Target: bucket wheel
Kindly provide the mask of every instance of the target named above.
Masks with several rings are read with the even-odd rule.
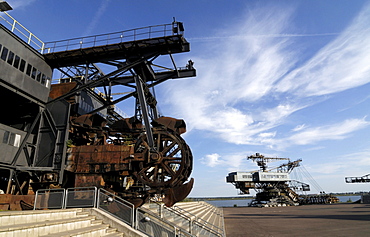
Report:
[[[140,161],[136,167],[135,175],[141,182],[153,188],[170,188],[182,185],[190,176],[192,169],[192,154],[190,149],[184,140],[175,132],[161,128],[153,128],[154,149],[151,149],[148,144],[146,134],[143,134],[138,140],[135,146],[135,155],[145,161]]]

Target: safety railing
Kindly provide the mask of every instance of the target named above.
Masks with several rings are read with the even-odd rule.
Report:
[[[135,226],[134,218],[135,214],[135,209],[133,204],[123,199],[118,196],[107,191],[103,189],[99,189],[98,192],[97,199],[97,203],[96,207],[99,209],[104,211],[110,214],[124,222],[129,225],[133,227]]]
[[[217,230],[223,233],[225,232],[224,229],[224,221],[223,223],[224,218],[223,214],[223,210],[218,208],[215,209],[214,206],[211,204],[207,202],[202,201],[201,203],[204,205],[211,207],[213,207],[210,211],[215,215],[219,217],[217,218],[222,221],[221,222],[220,225],[216,227]],[[215,225],[210,225],[213,226]]]
[[[31,32],[25,27],[22,25],[15,19],[6,12],[1,12],[5,15],[1,14],[0,17],[0,23],[4,23],[3,25],[9,29],[12,32],[26,42],[35,49],[41,52],[42,54],[42,52],[45,47],[45,43],[42,41]]]
[[[35,196],[34,206],[34,210],[39,209],[65,209],[66,191],[65,189],[38,189]]]
[[[192,218],[196,216],[191,214],[190,213],[186,214],[179,212],[174,211],[174,209],[168,208],[160,204],[155,204],[158,205],[158,209],[157,212],[159,213],[159,217],[163,219],[170,219],[177,223],[178,225],[179,226],[190,233],[191,233],[192,225],[191,226]]]
[[[82,187],[80,188],[56,189],[40,189],[36,192],[34,204],[34,209],[60,209],[80,207],[95,207],[97,198],[96,197],[97,191],[97,187]]]
[[[136,229],[149,235],[150,236],[158,236],[189,237],[193,237],[198,236],[191,234],[187,231],[168,221],[153,213],[152,213],[144,208],[137,208],[136,215]]]
[[[189,232],[198,236],[211,236],[220,237],[224,236],[224,234],[223,227],[216,226],[205,220],[201,218],[200,218],[193,214],[180,207],[176,206],[169,208],[162,206],[166,209],[177,214],[179,216],[184,216],[189,217],[189,228],[190,228]]]
[[[65,197],[64,208],[68,208],[87,207],[85,208],[97,206],[97,197],[96,199],[97,192],[97,188],[95,187],[83,187],[79,188],[70,188],[66,189],[65,193]]]
[[[157,25],[145,27],[122,31],[111,33],[92,36],[81,37],[45,43],[44,47],[42,50],[43,53],[49,53],[65,51],[77,49],[94,47],[115,44],[126,42],[142,40],[181,34],[183,33],[183,26],[181,22],[174,22],[170,24]]]
[[[225,232],[224,231],[224,227],[222,222],[222,226],[216,226],[203,219],[202,219],[188,211],[176,205],[170,208],[158,203],[154,203],[157,204],[157,211],[159,216],[163,219],[172,219],[183,229],[195,236],[219,237],[223,237]],[[217,212],[212,211],[215,215],[219,215],[223,219],[223,215]],[[205,203],[202,205],[210,205],[212,204]]]
[[[41,189],[36,192],[34,204],[34,210],[41,209],[55,209],[78,208],[97,208],[111,215],[127,224],[133,228],[142,232],[150,236],[162,236],[185,237],[193,237],[198,236],[191,234],[185,230],[165,220],[143,208],[134,209],[134,205],[118,196],[103,189],[99,189],[95,187],[86,187],[84,188],[52,189]]]

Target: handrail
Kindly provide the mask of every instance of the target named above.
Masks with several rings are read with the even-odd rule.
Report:
[[[45,43],[42,41],[26,28],[15,19],[6,12],[2,12],[10,19],[6,19],[4,16],[0,15],[0,20],[2,20],[10,26],[9,30],[14,33],[21,38],[26,39],[25,42],[34,48],[42,53],[43,53],[43,49],[45,48]]]
[[[211,212],[216,213],[214,214],[219,215],[222,220],[224,220],[223,210],[218,208],[216,209],[211,209]],[[213,206],[213,205],[207,202],[202,201],[203,204],[204,202],[204,205],[209,206]],[[223,234],[225,232],[224,229],[224,223],[222,223],[222,227],[220,228],[223,230]]]
[[[224,236],[224,234],[217,231],[208,226],[205,225],[197,221],[194,221],[193,224],[197,225],[203,229],[206,230],[211,233],[217,236],[222,237]],[[218,229],[220,229],[219,227]]]
[[[128,224],[133,228],[138,230],[146,234],[145,230],[138,229],[138,220],[135,216],[139,209],[135,210],[134,205],[118,196],[103,189],[95,187],[79,187],[75,188],[71,188],[63,189],[65,188],[53,189],[40,189],[36,191],[34,206],[34,210],[39,209],[66,209],[72,207],[96,208],[109,214]],[[178,232],[184,234],[180,236],[186,236],[190,237],[190,235],[175,226],[171,225],[172,227],[171,231],[175,233]],[[112,212],[110,208],[121,210],[118,212]],[[76,200],[80,200],[78,202],[74,203]],[[80,199],[83,195],[84,199]],[[168,225],[164,221],[163,224]]]
[[[204,221],[204,223],[201,222],[197,220],[196,220],[192,223],[194,223],[203,228],[208,230],[208,231],[213,233],[218,236],[223,236],[223,229],[213,225],[206,221]],[[216,229],[216,230],[212,228],[213,227],[217,228]],[[220,232],[216,231],[218,230],[222,231]],[[204,220],[200,218],[198,218],[201,220]]]
[[[174,230],[175,234],[175,236],[188,236],[195,237],[195,236],[191,234],[191,233],[180,227],[178,227],[172,223],[168,221],[157,215],[151,211],[143,207],[138,207],[136,213],[136,224],[135,229],[141,230],[140,229],[138,225],[140,221],[148,221],[159,224],[160,225],[165,226],[165,228],[168,228]],[[149,217],[149,219],[146,218],[142,219],[139,218],[139,213],[141,213],[147,217]]]
[[[178,206],[174,206],[171,208],[164,207],[167,209],[170,209],[174,211],[178,211],[176,210],[178,209],[184,212],[185,212],[194,217],[194,221],[204,225],[208,227],[209,228],[208,226],[215,227],[213,228],[220,229],[222,232],[223,230],[223,229],[219,227],[214,225],[203,219],[198,217],[195,215],[189,212]],[[219,213],[215,212],[217,215],[221,215]],[[214,210],[210,210],[213,212],[214,212]],[[204,205],[203,203],[200,204]],[[180,212],[177,213],[181,214]]]
[[[58,188],[60,189],[40,189],[36,191],[34,203],[34,210],[46,208],[58,208],[63,209],[65,208],[65,204],[66,190],[62,188]],[[52,204],[55,206],[50,206],[50,203],[47,203],[47,206],[41,206],[45,203],[42,202],[48,202],[51,195],[52,196],[58,194],[58,192],[61,196],[59,201],[56,197],[55,199],[54,197],[53,202]],[[41,197],[39,201],[39,198],[41,194],[39,193],[45,193],[43,194],[47,197],[43,201]]]
[[[85,207],[93,207],[97,206],[97,200],[98,188],[96,187],[82,187],[78,188],[69,188],[65,189],[65,199],[63,205],[64,210],[66,208],[72,207],[69,203],[70,199],[69,195],[70,193],[75,194],[79,192],[80,193],[92,192],[92,203],[89,203],[85,204]],[[81,204],[78,204],[77,207],[82,207]]]
[[[223,236],[224,230],[224,229],[214,225],[211,223],[201,218],[200,218],[192,213],[180,207],[175,205],[176,206],[170,207],[163,206],[165,209],[170,211],[176,214],[189,218],[190,223],[196,224],[200,227],[204,229],[207,229],[207,231],[211,232],[216,235],[221,236]],[[216,213],[216,214],[221,216],[221,214],[216,212],[213,210],[211,211]],[[212,206],[211,204],[205,203],[205,204],[201,203],[203,205],[207,206],[206,204],[209,204],[207,205]],[[219,232],[215,230],[219,230],[221,232]],[[181,213],[183,212],[187,214],[185,214]],[[194,218],[194,220],[191,219]]]
[[[135,208],[133,204],[110,192],[104,189],[100,188],[101,189],[98,189],[96,205],[95,207],[99,209],[109,213],[119,219],[129,224],[134,228],[135,226]],[[130,219],[129,221],[124,219],[116,214],[109,212],[109,206],[107,210],[103,208],[101,202],[105,204],[105,205],[109,205],[114,202],[116,203],[114,204],[120,204],[129,209],[130,211]],[[101,196],[105,196],[107,198],[103,200],[100,200]]]
[[[189,216],[194,217],[194,219],[198,218],[197,216],[190,212],[178,206],[174,206],[170,208],[168,207],[164,207],[167,209],[172,210],[176,212],[176,211],[180,214],[185,216],[187,217],[186,215],[181,212],[183,212],[187,213]],[[177,211],[178,210],[179,210],[181,211]]]
[[[55,189],[41,189],[36,192],[35,199],[34,210],[37,209],[51,208],[56,209],[64,209],[72,207],[92,207],[97,208],[129,224],[133,228],[147,234],[146,229],[142,225],[148,225],[152,227],[159,226],[164,230],[169,231],[180,236],[194,236],[193,230],[198,234],[199,229],[194,229],[194,227],[199,228],[207,233],[207,236],[218,236],[223,237],[224,233],[223,229],[216,226],[177,206],[176,207],[178,210],[166,207],[166,211],[174,214],[184,219],[184,224],[189,223],[189,231],[177,226],[165,219],[160,215],[153,213],[145,208],[139,208],[135,209],[133,204],[106,190],[95,187],[79,187],[81,188]],[[110,207],[114,209],[120,209],[120,212],[111,212]],[[84,196],[83,202],[72,203],[75,201],[79,201],[82,196]],[[57,205],[50,206],[49,200],[50,201]],[[163,207],[163,205],[156,203],[158,206]],[[42,205],[46,203],[46,207]],[[139,211],[141,216],[139,217]],[[183,213],[180,212],[181,209]]]
[[[99,188],[98,192],[99,191],[101,194],[102,192],[108,196],[111,196],[118,200],[126,205],[133,207],[135,206],[130,202],[114,194],[109,192],[110,191],[104,190],[106,189]],[[99,207],[99,205],[97,201],[97,207]],[[96,200],[98,201],[100,200]]]
[[[212,212],[218,215],[223,216],[222,211],[221,211],[217,209],[211,209],[211,213]],[[208,206],[215,207],[213,205],[204,201],[199,202],[203,205]]]
[[[159,37],[164,37],[174,35],[183,35],[183,27],[181,32],[178,30],[181,22],[174,22],[170,24],[156,25],[152,26],[144,27],[104,34],[89,36],[80,37],[69,39],[50,42],[46,42],[42,51],[44,53],[48,53],[59,52],[84,48],[101,46],[120,43],[147,39],[151,39]]]

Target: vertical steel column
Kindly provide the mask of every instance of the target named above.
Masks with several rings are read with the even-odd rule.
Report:
[[[12,179],[14,171],[13,169],[10,169],[8,184],[6,192],[6,194],[11,194],[10,191],[11,193]]]
[[[44,109],[42,109],[36,116],[31,126],[28,130],[27,133],[23,139],[15,155],[11,164],[11,165],[15,166],[20,155],[24,147],[25,147],[29,137],[31,134],[43,112]],[[33,164],[28,164],[28,166],[31,166]]]
[[[151,150],[154,150],[154,142],[153,135],[150,124],[149,117],[148,107],[146,101],[142,83],[142,81],[139,75],[134,75],[135,85],[136,83],[136,88],[138,95],[139,102],[141,106],[142,116],[143,116],[144,122],[147,138],[148,145],[150,146]]]

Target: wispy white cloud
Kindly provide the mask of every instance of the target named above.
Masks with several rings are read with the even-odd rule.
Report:
[[[214,154],[209,154],[207,155],[203,158],[201,160],[202,163],[210,167],[214,167],[222,163],[224,163],[224,161],[220,160],[220,155],[216,153],[212,153]]]
[[[282,144],[292,144],[301,145],[314,144],[320,141],[329,140],[337,140],[347,138],[352,133],[356,131],[364,128],[370,125],[370,122],[365,120],[365,118],[361,119],[348,119],[342,122],[337,123],[329,125],[322,126],[316,127],[304,128],[300,129],[295,133],[289,137],[286,138],[279,141],[273,141],[281,146],[285,146]]]
[[[356,153],[346,154],[339,157],[324,157],[320,158],[321,162],[312,164],[309,159],[303,161],[306,164],[311,164],[306,168],[300,168],[295,171],[299,173],[292,174],[292,178],[307,182],[314,185],[311,175],[313,175],[319,180],[337,180],[339,179],[344,180],[344,176],[361,176],[367,174],[364,170],[368,170],[370,166],[370,150],[364,150]],[[350,119],[340,123],[333,124],[329,126],[313,127],[306,127],[303,125],[294,131],[294,134],[283,139],[274,139],[276,133],[259,133],[261,143],[275,147],[277,150],[286,148],[287,144],[291,145],[294,144],[298,145],[313,144],[325,140],[332,140],[341,139],[358,130],[370,125],[370,122],[364,119]],[[215,153],[207,155],[201,158],[201,163],[207,166],[214,168],[221,167],[229,172],[240,171],[247,171],[258,170],[255,164],[249,163],[246,158],[247,154],[252,154],[253,152],[246,152],[242,151],[234,154],[221,154]],[[338,192],[346,188],[343,181],[340,188],[334,189],[330,186],[316,191],[325,191]],[[273,154],[264,154],[268,157],[274,157],[279,155]],[[299,177],[294,177],[296,175]]]
[[[337,38],[323,48],[303,66],[294,70],[284,78],[281,82],[277,84],[277,91],[282,92],[290,91],[298,96],[310,96],[323,95],[338,92],[365,84],[370,82],[370,51],[370,47],[369,43],[370,37],[370,27],[368,23],[370,20],[370,5],[367,5],[353,21],[348,28],[341,33]]]
[[[305,165],[302,164],[302,168],[311,175],[311,179],[314,176],[317,183],[322,184],[324,190],[328,192],[341,192],[344,190],[361,190],[361,186],[366,190],[366,185],[356,184],[351,184],[345,183],[345,177],[360,177],[369,174],[368,170],[370,169],[370,150],[365,150],[357,152],[349,153],[338,156],[331,156],[321,157],[320,160],[322,162],[311,163],[308,165],[306,165],[309,160],[304,160],[303,162]],[[301,167],[299,167],[295,170],[297,177],[303,177]],[[308,183],[311,183],[308,179]],[[306,180],[301,180],[304,182]]]
[[[262,38],[281,38],[290,37],[288,38],[295,37],[313,37],[332,36],[336,36],[340,33],[331,33],[311,34],[291,34],[283,33],[281,34],[263,34],[245,35],[247,34],[240,35],[220,36],[216,36],[192,37],[187,39],[193,42],[209,41],[222,40],[243,39],[250,38],[257,38],[255,37]]]
[[[177,82],[181,87],[188,87],[192,89],[178,90],[174,91],[170,87],[168,93],[173,93],[170,100],[176,105],[181,104],[181,113],[191,128],[211,131],[221,135],[224,139],[233,138],[228,142],[243,143],[253,142],[248,138],[263,131],[274,122],[273,120],[286,116],[287,111],[291,112],[298,108],[294,105],[284,104],[279,104],[273,109],[256,112],[248,108],[254,103],[264,98],[269,92],[273,85],[294,63],[291,53],[285,52],[289,42],[284,38],[270,38],[266,37],[260,38],[249,37],[245,38],[237,38],[222,42],[214,47],[220,49],[217,53],[211,52],[204,57],[194,58],[199,75],[196,80]],[[274,15],[273,10],[269,14],[259,13],[263,18],[256,22],[254,17],[247,18],[242,26],[239,25],[229,31],[236,31],[248,34],[280,33],[284,30],[290,14],[286,13]],[[266,118],[263,114],[273,110],[280,110],[285,112]],[[226,31],[219,34],[227,34]]]
[[[292,131],[296,132],[301,130],[305,128],[307,126],[304,124],[299,124],[301,125],[297,125],[294,129],[293,127]]]
[[[21,8],[23,8],[35,2],[37,0],[7,0],[7,1],[11,7],[15,10]]]
[[[92,21],[89,24],[84,32],[83,36],[84,35],[89,35],[91,34],[105,12],[109,4],[110,0],[102,0],[102,1],[94,16],[93,17]]]
[[[246,161],[247,161],[245,153],[243,153],[237,152],[239,153],[229,153],[226,155],[221,155],[217,153],[208,154],[206,155],[202,158],[200,160],[202,164],[211,167],[223,167],[227,169],[227,170],[231,172],[233,171],[242,170],[246,169]]]
[[[187,81],[175,82],[184,90],[175,90],[168,88],[168,99],[175,105],[170,109],[186,120],[190,130],[195,129],[207,131],[229,143],[255,145],[264,145],[275,148],[296,145],[314,144],[320,141],[347,138],[351,133],[369,125],[365,119],[349,118],[344,121],[336,121],[335,125],[325,125],[325,120],[321,126],[312,126],[307,122],[297,121],[297,125],[291,122],[290,137],[278,132],[279,126],[286,124],[292,114],[326,100],[323,96],[353,88],[370,82],[370,47],[368,43],[370,39],[370,8],[368,5],[347,28],[306,62],[301,62],[297,68],[297,63],[300,59],[300,53],[295,45],[297,37],[289,33],[294,27],[290,25],[290,19],[295,9],[259,9],[248,15],[243,23],[219,33],[220,41],[212,46],[212,52],[202,51],[198,57],[193,57],[198,73],[197,79]],[[227,37],[235,32],[239,32],[238,37]],[[290,34],[293,37],[276,37]],[[197,56],[197,51],[192,54]]]

